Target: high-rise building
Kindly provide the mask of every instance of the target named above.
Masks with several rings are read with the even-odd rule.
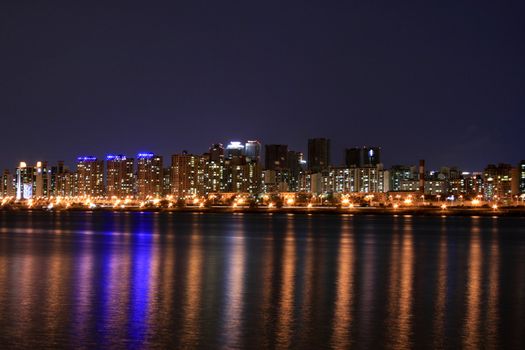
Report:
[[[224,150],[221,144],[215,144],[209,149],[209,153],[208,158],[205,163],[204,176],[204,191],[206,194],[210,193],[214,193],[223,192],[225,187],[224,178]]]
[[[107,188],[107,197],[114,197],[122,198],[133,195],[135,186],[134,181],[135,177],[134,172],[134,159],[126,157],[125,155],[106,155],[107,174],[106,178]]]
[[[20,163],[16,170],[16,200],[25,199],[29,199],[33,198],[34,186],[34,167],[27,166],[26,162],[20,162]]]
[[[373,167],[363,167],[359,168],[353,167],[333,167],[327,170],[310,175],[310,189],[312,193],[320,194],[325,193],[359,193],[363,194],[374,193],[380,193],[384,192],[384,171],[380,165]]]
[[[288,156],[288,145],[273,144],[269,144],[265,146],[265,169],[268,170],[284,169],[288,166],[287,162]]]
[[[5,169],[0,179],[0,197],[3,197],[14,196],[15,193],[13,185],[13,177],[9,170]]]
[[[489,164],[485,169],[483,174],[484,186],[484,193],[485,199],[489,200],[500,199],[506,199],[511,198],[512,194],[512,175],[513,169],[511,165],[507,164],[498,164],[497,166],[493,164]]]
[[[33,195],[36,197],[48,197],[50,194],[50,169],[48,169],[47,162],[42,162],[38,161],[34,169],[34,191]]]
[[[77,188],[79,196],[91,196],[95,197],[104,195],[104,164],[103,160],[99,160],[95,157],[91,156],[82,156],[77,158]]]
[[[161,195],[166,196],[171,195],[172,191],[171,180],[171,168],[164,168],[163,171],[163,194]]]
[[[139,153],[137,156],[137,196],[142,199],[149,197],[161,197],[163,190],[163,161],[162,156],[155,155],[152,153]]]
[[[240,157],[244,155],[244,146],[241,142],[235,141],[231,141],[227,146],[225,152],[225,158],[227,159],[231,159],[235,157]]]
[[[73,197],[79,195],[78,188],[78,173],[72,172],[68,169],[64,167],[61,172],[57,173],[56,180],[56,188],[55,195],[65,197]]]
[[[247,159],[248,162],[257,162],[257,164],[260,160],[261,144],[259,141],[254,140],[252,141],[247,141],[245,145],[245,155]]]
[[[194,155],[184,152],[181,154],[172,155],[171,176],[171,182],[172,194],[178,198],[182,198],[189,195],[201,195],[205,193],[205,165],[208,158],[205,156]]]
[[[381,147],[363,146],[365,147],[356,147],[345,150],[345,162],[347,167],[374,167],[381,163],[380,159]]]
[[[219,144],[214,144],[210,147],[209,151],[209,155],[210,161],[217,163],[219,163],[223,161],[224,157],[224,148],[222,144],[218,143]]]
[[[308,140],[308,170],[312,172],[318,172],[327,169],[330,165],[330,140],[325,138],[316,138]]]

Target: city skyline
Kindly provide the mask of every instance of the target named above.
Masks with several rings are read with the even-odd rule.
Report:
[[[441,197],[452,200],[459,198],[477,201],[481,199],[511,201],[525,198],[525,159],[516,164],[489,163],[481,170],[473,172],[451,166],[445,166],[436,170],[427,168],[423,158],[417,164],[397,164],[387,168],[381,163],[382,148],[374,145],[345,148],[345,165],[338,165],[331,162],[331,140],[326,138],[308,139],[308,150],[306,154],[289,149],[285,144],[262,145],[258,140],[232,141],[224,145],[219,143],[211,145],[207,152],[192,154],[185,151],[171,155],[171,162],[164,156],[150,152],[141,152],[133,156],[121,154],[108,154],[100,159],[93,155],[84,155],[76,157],[76,168],[70,168],[61,161],[54,165],[45,160],[37,162],[34,166],[22,160],[12,173],[8,168],[3,171],[0,183],[0,196],[9,201],[13,198],[17,200],[60,197],[131,198],[142,200],[154,198],[179,199],[186,200],[197,197],[210,199],[219,194],[246,196],[258,202],[272,193],[295,193],[326,197],[355,195],[368,196],[378,196],[382,201],[400,198],[403,193],[410,202],[413,195],[440,199]]]
[[[503,157],[496,159],[484,159],[479,168],[466,168],[454,163],[447,162],[440,164],[436,164],[424,156],[407,162],[396,161],[396,159],[407,159],[403,154],[398,154],[394,156],[387,151],[385,156],[385,148],[381,145],[368,143],[360,145],[356,144],[350,144],[341,148],[334,151],[333,147],[329,145],[329,166],[336,167],[348,165],[348,151],[352,149],[367,149],[372,148],[381,150],[381,159],[380,163],[386,167],[392,167],[400,165],[411,165],[416,166],[422,158],[424,159],[428,168],[436,171],[443,167],[456,167],[468,172],[473,172],[480,171],[489,164],[517,164],[525,158],[521,152],[521,157],[508,160],[510,157]],[[107,157],[116,157],[120,156],[135,157],[149,153],[162,156],[167,159],[173,155],[185,153],[196,155],[202,155],[209,152],[216,145],[222,145],[225,147],[230,143],[235,143],[252,142],[247,139],[236,138],[228,141],[210,143],[207,148],[202,146],[200,150],[195,151],[185,148],[181,148],[177,151],[173,151],[165,153],[155,151],[150,148],[142,148],[138,150],[127,152],[118,151],[114,152],[88,152],[73,154],[69,153],[66,157],[50,160],[50,157],[42,156],[32,156],[17,158],[14,163],[0,167],[0,169],[10,169],[15,165],[22,161],[31,164],[41,161],[62,162],[67,165],[71,166],[75,165],[79,157],[95,157],[101,160],[107,160]],[[289,151],[303,153],[305,162],[308,163],[308,141],[315,138],[305,139],[305,147],[301,148],[294,148],[288,143],[264,143],[257,139],[261,146],[259,162],[265,166],[266,151],[265,146],[286,146]],[[332,145],[333,140],[326,138]],[[384,157],[390,162],[383,162]]]
[[[51,8],[43,5],[6,4],[0,15],[3,24],[0,91],[1,103],[0,167],[4,168],[21,159],[67,159],[73,154],[105,154],[109,149],[130,155],[142,150],[152,150],[166,156],[181,148],[197,154],[202,147],[221,140],[258,138],[266,144],[287,143],[291,149],[306,152],[305,139],[322,135],[332,140],[334,149],[354,145],[377,144],[388,150],[383,157],[384,164],[411,163],[424,158],[432,168],[448,163],[467,169],[479,169],[489,161],[516,162],[525,147],[525,99],[524,80],[525,43],[521,17],[525,4],[479,3],[474,6],[459,2],[391,3],[376,4],[343,2],[329,5],[271,1],[260,4],[224,4],[170,3],[159,7],[130,1],[117,7],[85,3],[58,2]],[[342,151],[333,154],[334,161],[343,163]]]

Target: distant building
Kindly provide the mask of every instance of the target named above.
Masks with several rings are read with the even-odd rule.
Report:
[[[270,170],[283,169],[287,168],[288,152],[288,146],[280,144],[269,144],[265,146],[265,170]]]
[[[472,173],[463,173],[462,176],[464,180],[464,192],[467,197],[473,198],[484,194],[484,189],[483,174],[479,172],[474,172]]]
[[[124,155],[107,155],[106,160],[106,169],[107,197],[114,197],[122,198],[133,195],[135,186],[134,163],[134,159],[127,157]]]
[[[137,156],[137,196],[142,199],[149,197],[158,197],[162,196],[163,190],[163,160],[162,156],[155,155],[152,153],[139,153]]]
[[[345,154],[345,162],[347,167],[372,167],[376,166],[381,163],[380,158],[381,149],[378,147],[365,146],[363,147],[357,147],[346,149]]]
[[[104,162],[92,156],[83,156],[77,158],[77,188],[79,196],[93,196],[95,197],[104,195]]]
[[[206,156],[201,156],[189,154],[186,151],[181,154],[172,155],[171,174],[171,184],[172,194],[178,198],[182,198],[189,195],[202,195],[205,191],[205,164],[208,159]]]
[[[235,141],[231,141],[227,146],[225,152],[225,158],[227,159],[231,159],[236,157],[240,157],[244,156],[244,146],[241,142]]]
[[[20,162],[20,163],[16,170],[16,200],[27,199],[31,199],[34,195],[35,186],[34,167],[27,166],[26,162]]]
[[[261,144],[259,141],[254,140],[252,141],[247,141],[245,145],[245,155],[247,159],[248,162],[260,162]]]
[[[56,188],[55,195],[65,197],[73,197],[78,195],[78,175],[76,172],[72,172],[64,166],[63,170],[56,175]]]
[[[395,192],[414,192],[418,190],[419,183],[417,170],[415,166],[394,165],[390,169],[388,173],[389,177],[389,190]]]
[[[38,161],[34,169],[34,191],[33,195],[38,198],[39,197],[49,197],[51,189],[50,178],[50,174],[51,172],[47,165],[47,162]]]
[[[224,150],[220,144],[216,144],[209,149],[208,158],[205,162],[204,169],[204,191],[206,194],[213,193],[223,192],[225,187],[224,180]]]
[[[224,163],[223,188],[225,192],[248,193],[255,195],[261,191],[262,183],[262,174],[260,164],[252,161],[247,161],[246,157],[242,156],[236,156],[232,158],[226,159]]]
[[[224,148],[222,144],[218,143],[219,144],[214,144],[210,147],[209,151],[209,155],[210,161],[217,163],[223,162],[224,158]]]
[[[13,196],[15,195],[15,192],[13,184],[13,177],[9,170],[5,169],[0,179],[0,197],[4,197]]]
[[[325,138],[315,138],[308,140],[308,161],[307,165],[310,172],[318,172],[327,169],[330,165],[331,158],[330,155],[330,140]]]
[[[485,169],[483,174],[484,186],[484,195],[486,200],[503,199],[507,199],[511,198],[512,194],[512,175],[513,169],[511,165],[507,164],[500,164],[496,165],[492,164],[488,165]]]
[[[362,194],[377,193],[383,193],[385,189],[384,186],[384,180],[385,172],[379,164],[377,167],[364,167],[360,168],[350,167],[335,167],[316,173],[310,175],[310,188],[311,192],[316,194],[331,193],[358,193]]]

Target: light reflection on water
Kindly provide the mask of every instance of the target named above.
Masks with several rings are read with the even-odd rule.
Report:
[[[0,213],[0,313],[0,340],[6,347],[127,347],[288,348],[292,347],[339,348],[360,347],[365,348],[452,347],[477,348],[524,347],[525,301],[525,220],[515,218],[476,218],[399,216],[395,217],[309,215],[204,215],[148,213]]]

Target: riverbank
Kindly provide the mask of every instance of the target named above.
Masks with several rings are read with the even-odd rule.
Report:
[[[310,215],[321,214],[341,215],[342,214],[365,215],[406,215],[429,216],[481,216],[514,217],[525,217],[525,207],[502,207],[497,209],[487,208],[457,207],[451,207],[444,209],[437,207],[409,207],[395,208],[373,207],[355,207],[351,208],[345,207],[285,207],[279,208],[257,207],[242,207],[220,206],[204,207],[189,206],[177,208],[159,208],[155,207],[147,208],[134,207],[120,208],[108,207],[86,208],[79,207],[63,208],[55,208],[51,209],[43,208],[9,207],[1,207],[0,211],[43,211],[52,212],[75,211],[97,211],[120,212],[147,212],[186,213],[230,213],[271,214],[306,214]]]

